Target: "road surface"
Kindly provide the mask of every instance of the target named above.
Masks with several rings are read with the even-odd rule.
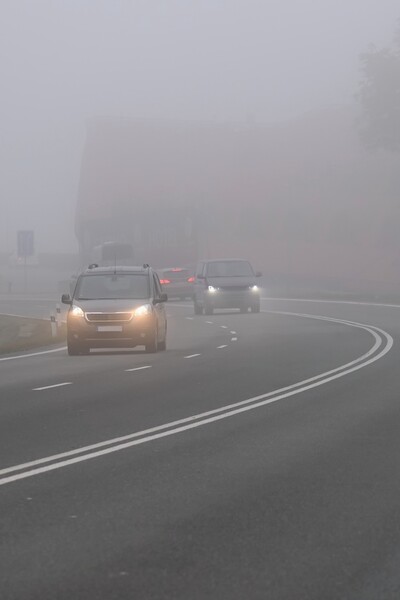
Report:
[[[400,451],[399,350],[396,345],[400,308],[346,303],[266,300],[261,314],[218,313],[210,317],[194,317],[190,305],[170,303],[168,352],[149,355],[139,350],[131,352],[97,352],[85,357],[67,357],[65,349],[0,360],[0,600],[224,599],[297,600],[397,600],[400,596]]]

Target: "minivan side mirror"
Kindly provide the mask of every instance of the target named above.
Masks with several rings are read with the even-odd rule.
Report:
[[[258,278],[262,276],[262,272],[260,271],[256,271],[256,277]]]
[[[63,294],[61,298],[61,302],[64,304],[70,305],[72,304],[72,300],[70,294]]]
[[[159,297],[160,298],[154,298],[153,303],[154,305],[157,304],[163,303],[168,301],[168,296],[166,293],[162,293]]]

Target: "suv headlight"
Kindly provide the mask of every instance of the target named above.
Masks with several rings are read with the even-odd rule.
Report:
[[[252,285],[254,286],[250,286],[250,289],[251,291],[257,293],[255,292],[259,292],[259,287],[256,285]]]
[[[84,317],[84,312],[79,306],[73,305],[70,310],[70,315],[74,317]]]
[[[215,286],[209,285],[208,288],[208,292],[213,293],[217,292],[218,288],[213,287]]]
[[[140,306],[133,311],[133,316],[136,317],[140,317],[145,316],[151,314],[152,310],[152,306],[150,304],[146,304],[141,306]]]

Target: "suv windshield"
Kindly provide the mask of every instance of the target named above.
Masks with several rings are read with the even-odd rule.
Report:
[[[249,262],[245,261],[215,261],[207,265],[207,276],[212,277],[253,277],[254,273],[252,268]]]
[[[82,300],[108,299],[146,299],[150,297],[149,288],[149,280],[148,275],[142,274],[111,274],[106,274],[86,275],[81,277],[79,281],[76,296],[77,299]]]

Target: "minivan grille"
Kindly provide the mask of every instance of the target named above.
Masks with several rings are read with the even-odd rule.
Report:
[[[98,312],[89,312],[91,313],[86,313],[86,317],[88,321],[93,322],[125,322],[130,321],[132,317],[132,313],[128,312],[103,313]]]

